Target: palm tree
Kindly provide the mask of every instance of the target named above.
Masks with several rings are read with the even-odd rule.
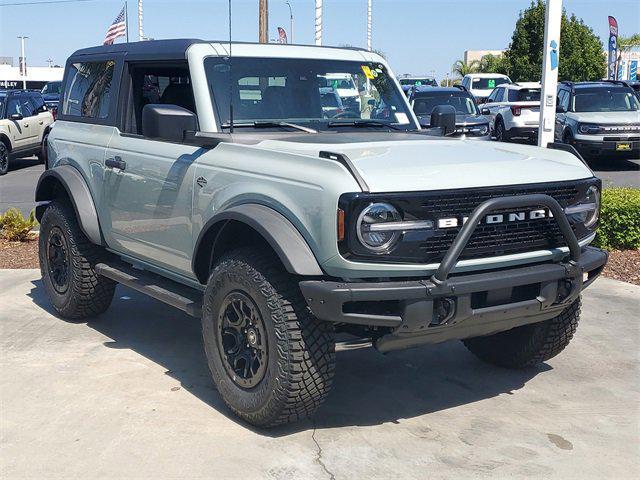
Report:
[[[479,66],[479,62],[476,60],[474,60],[469,63],[467,63],[462,60],[457,60],[452,67],[452,73],[456,74],[462,78],[463,77],[468,74],[475,73],[478,71]]]

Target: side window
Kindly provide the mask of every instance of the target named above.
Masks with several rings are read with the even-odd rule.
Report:
[[[498,94],[498,91],[501,89],[494,89],[491,93],[487,99],[487,101],[488,103],[493,102],[495,102]]]
[[[23,115],[23,111],[19,96],[18,95],[14,95],[9,98],[7,105],[6,114],[6,118],[10,118],[12,115],[16,114]]]
[[[30,95],[31,104],[32,104],[34,110],[34,114],[39,114],[47,111],[47,109],[43,98],[42,95],[38,94],[39,93],[35,93]]]
[[[22,111],[21,113],[23,117],[30,117],[36,114],[33,105],[30,100],[30,95],[23,92],[20,96],[20,102]]]
[[[570,95],[568,91],[564,90],[560,90],[559,94],[558,95],[557,104],[561,106],[566,110],[564,111],[568,110],[569,104]]]
[[[130,65],[129,70],[131,74],[131,90],[129,95],[130,103],[125,122],[125,132],[142,135],[142,111],[147,104],[169,104],[179,106],[196,114],[195,100],[188,67],[186,63],[163,66],[159,65]]]
[[[62,114],[77,117],[103,119],[107,118],[109,114],[112,82],[114,73],[115,61],[105,61],[103,62],[95,62],[75,63],[71,65],[65,89]]]

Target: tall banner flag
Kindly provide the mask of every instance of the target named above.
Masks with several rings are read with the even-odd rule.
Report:
[[[629,80],[632,81],[636,81],[638,78],[637,72],[638,68],[638,61],[633,59],[630,63],[629,70]]]
[[[288,42],[287,34],[284,28],[280,27],[277,28],[278,34],[278,38],[277,43],[283,44],[287,44]]]
[[[609,40],[608,53],[608,80],[615,80],[617,73],[616,63],[617,57],[617,51],[618,25],[617,21],[614,17],[610,16],[608,18],[610,34]]]

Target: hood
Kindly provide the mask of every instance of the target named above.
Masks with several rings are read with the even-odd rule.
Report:
[[[570,112],[567,114],[579,122],[599,124],[640,124],[640,111],[628,111],[626,112]]]
[[[431,138],[416,134],[344,134],[303,135],[259,142],[256,147],[279,151],[317,156],[321,150],[347,155],[373,192],[423,191],[554,182],[590,178],[594,174],[578,158],[566,152],[524,145],[489,142],[480,142],[440,138]],[[351,143],[347,140],[357,138],[357,142]]]

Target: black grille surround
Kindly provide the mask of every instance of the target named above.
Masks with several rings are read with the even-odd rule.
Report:
[[[363,193],[342,194],[338,205],[345,213],[345,239],[338,243],[340,254],[348,260],[384,263],[419,263],[424,264],[440,262],[461,228],[462,217],[468,217],[475,208],[486,200],[497,197],[536,194],[545,194],[551,196],[563,207],[574,204],[585,195],[588,188],[593,185],[601,189],[601,182],[596,177],[584,180],[551,183],[422,192],[384,193],[379,194]],[[506,255],[560,247],[566,244],[554,217],[495,224],[480,223],[460,258],[461,260]],[[380,254],[372,253],[359,243],[356,232],[356,222],[360,212],[373,202],[388,202],[399,210],[404,220],[436,220],[446,218],[458,218],[460,226],[452,228],[405,232],[400,241],[387,252]],[[592,233],[596,226],[586,229],[582,224],[576,224],[572,227],[579,241]],[[506,214],[538,209],[536,204],[526,209],[509,209],[497,210],[491,214]]]

